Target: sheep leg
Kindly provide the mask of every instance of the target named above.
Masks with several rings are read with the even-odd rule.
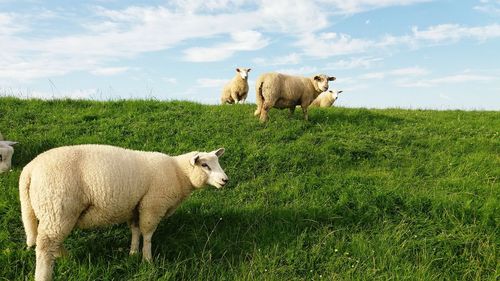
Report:
[[[143,238],[142,259],[148,262],[152,262],[151,241],[153,234],[157,227],[164,213],[160,214],[151,210],[144,210],[140,213],[139,222],[139,227]]]
[[[40,221],[38,228],[38,234],[36,244],[36,258],[35,281],[48,281],[52,280],[53,267],[55,258],[61,256],[65,251],[63,244],[64,239],[66,238],[74,227],[78,218],[78,213],[63,214],[60,212],[54,212],[46,217],[51,219],[49,221]]]
[[[264,122],[268,121],[268,113],[271,107],[271,105],[269,103],[265,102],[261,110],[260,121],[260,122],[264,123]]]
[[[133,222],[129,222],[129,224],[131,232],[131,243],[130,250],[129,254],[132,255],[138,254],[140,241],[140,236],[141,232],[137,222],[131,221]]]
[[[233,99],[235,104],[238,104],[239,103],[238,92],[232,92],[231,94],[231,98]]]
[[[261,112],[261,107],[258,103],[257,106],[257,108],[255,112],[254,111],[254,116],[260,116]]]
[[[34,212],[31,206],[25,206],[25,204],[21,204],[22,209],[23,207],[22,214],[22,219],[26,235],[26,239],[27,247],[28,249],[35,245],[36,244],[37,234],[38,222]]]
[[[302,110],[304,115],[304,118],[307,122],[308,120],[308,107],[306,106],[302,106]]]
[[[292,117],[295,111],[295,107],[291,107],[290,109],[289,107],[289,117]]]
[[[52,278],[52,274],[55,256],[55,252],[57,247],[54,240],[42,233],[40,233],[37,238],[36,249],[36,262],[35,277],[35,281],[50,281]]]

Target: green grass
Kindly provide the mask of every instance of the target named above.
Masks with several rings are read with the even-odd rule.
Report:
[[[18,197],[18,178],[22,167],[39,153],[57,146],[87,143],[104,143],[135,149],[160,151],[173,155],[195,150],[212,150],[222,146],[227,150],[220,163],[230,178],[230,185],[221,191],[210,188],[196,192],[171,217],[160,224],[153,238],[154,265],[142,263],[139,257],[128,257],[130,235],[126,224],[93,230],[76,230],[64,241],[70,256],[56,261],[55,280],[499,280],[500,212],[500,112],[377,110],[336,108],[311,110],[309,123],[298,113],[289,119],[287,111],[271,110],[269,123],[263,126],[252,115],[255,105],[210,106],[184,102],[135,101],[96,102],[92,101],[47,101],[0,98],[0,131],[10,139],[19,141],[14,157],[12,172],[0,175],[0,280],[24,280],[34,275],[35,252],[26,250]]]

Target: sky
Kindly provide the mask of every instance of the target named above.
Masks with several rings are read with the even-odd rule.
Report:
[[[210,104],[219,103],[222,86],[235,76],[237,67],[250,68],[248,102],[255,102],[254,80],[262,73],[274,71],[296,75],[309,76],[324,74],[337,77],[329,88],[344,91],[336,102],[336,106],[375,108],[500,110],[500,0],[433,1],[429,0],[275,0],[271,1],[225,0],[120,1],[108,0],[76,1],[0,0],[0,96],[13,96],[25,98],[67,98],[101,100],[134,99],[187,100]]]

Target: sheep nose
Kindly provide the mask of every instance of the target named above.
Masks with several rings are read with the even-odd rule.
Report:
[[[229,179],[227,178],[223,178],[222,180],[224,183],[225,185],[227,183]]]

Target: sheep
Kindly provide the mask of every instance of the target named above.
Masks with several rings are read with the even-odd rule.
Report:
[[[338,97],[339,94],[343,92],[341,89],[340,91],[334,90],[330,90],[320,94],[310,105],[309,107],[331,107]]]
[[[239,103],[244,103],[247,97],[248,93],[248,74],[251,70],[251,68],[236,68],[237,73],[234,78],[227,83],[224,87],[222,91],[221,100],[221,104],[230,103],[228,104]]]
[[[36,244],[36,258],[35,281],[51,280],[55,258],[64,254],[63,241],[75,227],[84,229],[118,223],[127,222],[131,230],[131,239],[130,254],[136,254],[139,250],[140,234],[143,238],[142,259],[148,262],[152,262],[151,238],[162,217],[169,217],[182,201],[188,197],[191,192],[207,184],[220,188],[227,184],[228,178],[217,160],[224,152],[224,148],[209,152],[192,152],[176,156],[171,156],[157,152],[136,151],[108,145],[78,145],[55,148],[41,154],[25,166],[20,175],[19,185],[22,219],[26,235],[26,242],[29,249]]]
[[[260,121],[265,123],[268,119],[268,112],[272,107],[282,109],[289,108],[291,114],[294,112],[296,105],[300,105],[303,111],[304,119],[308,121],[308,107],[313,100],[322,92],[328,90],[328,82],[337,78],[321,74],[316,75],[310,78],[306,77],[294,76],[278,73],[266,73],[259,76],[256,83],[256,98],[257,108],[253,115],[260,116]]]
[[[4,141],[2,136],[0,134],[0,136],[2,140],[0,140],[0,174],[9,171],[11,168],[11,164],[12,158],[14,151],[13,145],[17,144],[17,142],[9,141]]]

